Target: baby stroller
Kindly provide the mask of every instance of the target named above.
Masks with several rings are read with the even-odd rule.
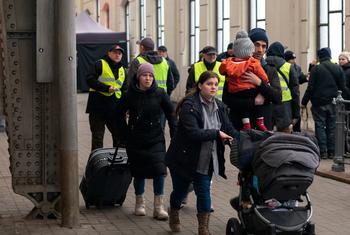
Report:
[[[248,133],[241,133],[241,143],[248,144],[250,148],[243,147],[239,142],[235,150],[235,146],[231,146],[231,162],[240,169],[239,179],[240,193],[238,197],[231,199],[230,203],[237,211],[239,219],[234,218],[230,218],[227,223],[226,230],[226,235],[256,234],[260,235],[265,234],[310,234],[315,234],[315,225],[311,223],[311,219],[313,210],[307,189],[311,184],[316,170],[319,164],[319,149],[315,138],[301,134],[289,134],[279,133],[273,134],[261,133],[258,131],[251,131]],[[239,159],[243,157],[248,158],[251,157],[251,163],[248,167],[246,160]]]

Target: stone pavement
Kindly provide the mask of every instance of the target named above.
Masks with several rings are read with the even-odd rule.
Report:
[[[171,234],[167,222],[157,221],[152,218],[153,197],[151,181],[147,181],[145,194],[146,198],[147,216],[139,217],[133,215],[134,202],[133,187],[130,186],[125,203],[122,207],[98,209],[85,209],[84,202],[80,195],[80,227],[72,229],[61,228],[59,220],[44,221],[40,220],[28,220],[24,217],[29,213],[33,206],[31,202],[25,198],[14,193],[11,184],[11,176],[9,170],[9,159],[6,135],[1,132],[0,137],[0,234],[32,234],[59,235],[82,234],[86,235],[99,234],[131,234],[135,235],[152,234]],[[350,234],[350,185],[336,180],[323,177],[315,176],[314,182],[310,188],[309,192],[314,208],[314,214],[312,219],[316,224],[316,231],[318,235],[345,235]],[[210,230],[213,235],[220,235],[225,234],[225,227],[228,219],[237,215],[229,204],[228,200],[239,192],[236,184],[237,170],[228,163],[227,168],[228,179],[214,179],[212,196],[215,210],[211,217],[210,224]],[[90,134],[87,116],[84,112],[87,94],[78,94],[79,150],[79,174],[81,179],[84,170],[90,147]],[[194,194],[190,193],[188,205],[182,209],[180,218],[184,231],[178,234],[196,234],[197,226]],[[319,173],[330,177],[331,160],[321,161]],[[166,199],[167,203],[171,187],[170,176],[166,178]],[[111,146],[111,138],[107,132],[105,146]],[[350,166],[346,166],[346,172],[339,175],[345,178],[349,175]]]

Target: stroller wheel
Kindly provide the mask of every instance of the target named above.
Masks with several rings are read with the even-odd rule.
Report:
[[[234,218],[230,218],[227,223],[226,228],[226,235],[243,235],[242,228],[240,222],[239,223],[238,219]]]
[[[310,222],[309,222],[306,226],[304,231],[303,231],[302,235],[315,235],[315,224]]]

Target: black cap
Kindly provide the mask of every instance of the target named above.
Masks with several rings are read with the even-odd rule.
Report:
[[[279,57],[284,58],[284,47],[281,43],[277,41],[277,42],[272,43],[268,49],[266,54],[268,55],[266,56],[275,56]]]
[[[111,51],[117,51],[117,50],[123,53],[124,53],[124,49],[121,47],[119,46],[121,45],[115,44],[108,50]]]
[[[207,46],[203,48],[200,52],[200,53],[207,54],[217,54],[217,52],[215,48],[211,46]]]
[[[167,48],[164,46],[159,46],[157,50],[159,51],[166,52],[167,52]]]
[[[285,60],[288,61],[292,59],[295,59],[296,58],[296,54],[295,56],[294,52],[288,50],[288,51],[285,52],[284,55]]]
[[[261,28],[254,28],[251,30],[250,31],[248,35],[254,44],[257,41],[262,41],[266,42],[266,43],[268,47],[269,41],[268,43],[268,38],[267,34],[265,30]]]
[[[232,42],[228,44],[227,49],[228,50],[233,49],[233,43]]]
[[[323,48],[322,48],[317,51],[317,55],[320,60],[326,59],[330,59],[331,57],[331,52],[330,48],[326,47],[325,47]]]
[[[150,38],[143,38],[143,39],[136,42],[137,44],[141,45],[147,50],[153,50],[154,48],[154,43],[152,39]]]

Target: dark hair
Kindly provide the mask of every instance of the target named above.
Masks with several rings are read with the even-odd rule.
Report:
[[[218,75],[215,72],[211,71],[204,71],[200,76],[194,87],[190,90],[190,92],[178,102],[176,109],[176,115],[179,115],[179,113],[181,109],[181,107],[184,101],[187,97],[192,96],[195,94],[199,94],[200,90],[198,85],[200,84],[204,84],[208,79],[213,78],[217,78],[219,82],[220,80],[220,79]]]

